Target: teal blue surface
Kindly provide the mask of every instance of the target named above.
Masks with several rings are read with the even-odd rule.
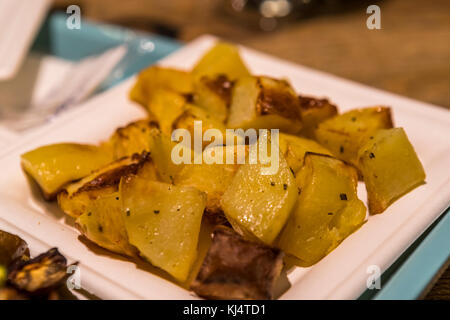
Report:
[[[107,49],[123,44],[128,45],[128,53],[115,69],[112,74],[101,86],[100,90],[105,90],[170,54],[182,46],[180,42],[169,38],[143,33],[139,33],[126,29],[114,26],[83,22],[81,30],[69,30],[66,26],[66,15],[58,13],[49,16],[43,26],[33,46],[33,50],[49,54],[72,61],[77,61],[91,55],[100,53]],[[420,236],[390,268],[383,273],[381,280],[382,286],[381,290],[366,290],[359,299],[417,299],[436,274],[448,260],[450,255],[450,214],[448,209],[441,217]]]
[[[411,299],[418,299],[422,293],[433,279],[441,268],[446,266],[450,256],[450,215],[447,211],[436,225],[397,271],[395,275],[387,283],[379,293],[375,295],[374,300]]]
[[[147,66],[156,62],[181,47],[181,43],[170,38],[132,31],[124,28],[109,25],[92,23],[83,21],[79,30],[75,29],[71,30],[66,27],[66,15],[62,13],[56,13],[51,15],[47,18],[40,31],[33,46],[32,50],[56,56],[71,61],[78,61],[88,56],[102,53],[106,50],[117,46],[123,44],[127,45],[128,50],[127,54],[113,71],[110,76],[102,85],[99,91],[107,89],[141,70]]]

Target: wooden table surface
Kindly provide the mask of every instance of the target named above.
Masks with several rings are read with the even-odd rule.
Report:
[[[225,14],[221,7],[220,0],[168,0],[164,1],[156,0],[55,0],[55,8],[64,8],[71,4],[80,4],[83,18],[123,25],[127,27],[153,32],[160,32],[170,34],[183,41],[188,41],[204,33],[214,34],[224,38],[279,57],[294,62],[372,86],[450,109],[450,1],[446,0],[425,1],[421,0],[397,0],[371,1],[381,6],[381,30],[368,30],[366,26],[366,13],[367,3],[338,14],[329,14],[291,22],[271,32],[264,32],[243,24],[242,21]],[[428,299],[450,299],[450,268],[448,268],[424,298]]]

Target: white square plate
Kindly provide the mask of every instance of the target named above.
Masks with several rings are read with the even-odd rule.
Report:
[[[355,299],[366,289],[368,267],[375,265],[380,267],[381,272],[387,269],[402,253],[447,207],[450,199],[450,139],[450,111],[373,89],[268,56],[242,47],[241,52],[245,61],[253,73],[288,78],[299,93],[329,97],[343,111],[357,107],[384,104],[392,107],[395,125],[404,127],[424,166],[427,174],[426,184],[417,188],[394,203],[383,214],[370,217],[369,221],[320,262],[309,268],[295,268],[287,272],[291,286],[280,298],[285,299]],[[81,106],[64,114],[54,122],[38,130],[31,136],[25,137],[13,148],[4,151],[0,164],[3,171],[0,187],[0,228],[18,233],[28,241],[34,253],[45,248],[57,246],[69,259],[80,261],[82,286],[91,293],[105,299],[128,298],[161,299],[193,299],[194,295],[170,282],[144,270],[132,263],[105,253],[97,254],[78,240],[79,233],[65,221],[63,215],[54,204],[46,204],[40,197],[33,194],[20,167],[20,154],[41,145],[58,142],[76,142],[95,143],[105,139],[118,127],[146,115],[141,108],[127,99],[128,92],[135,79],[132,79],[92,99]],[[216,40],[212,37],[204,35],[162,61],[161,65],[190,69],[195,62]],[[360,184],[359,193],[362,200],[366,198],[364,187]]]

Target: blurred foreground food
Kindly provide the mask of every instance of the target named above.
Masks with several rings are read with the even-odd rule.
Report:
[[[31,258],[26,242],[17,236],[0,230],[0,300],[15,300],[44,299],[57,300],[61,299],[74,298],[70,293],[66,285],[66,281],[69,275],[67,271],[68,266],[66,258],[60,254],[55,247],[46,252],[41,254],[35,258]]]

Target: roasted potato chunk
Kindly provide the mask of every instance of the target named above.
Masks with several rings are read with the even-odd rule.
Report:
[[[337,107],[329,102],[328,99],[321,99],[310,97],[303,96],[299,96],[300,107],[300,111],[302,118],[303,126],[299,134],[311,139],[315,139],[315,131],[318,127],[319,123],[334,116],[338,114]]]
[[[80,215],[76,220],[76,226],[85,237],[94,243],[101,247],[116,253],[132,257],[137,255],[137,250],[129,244],[122,213],[122,209],[119,192],[112,192],[114,193],[101,194],[89,203],[88,211]]]
[[[138,154],[115,161],[100,169],[95,171],[90,175],[77,182],[68,185],[63,191],[58,194],[58,203],[61,209],[69,216],[76,218],[89,211],[89,207],[94,200],[99,196],[113,193],[118,191],[118,186],[121,178],[126,175],[135,173],[146,164],[145,171],[146,175],[149,179],[156,180],[157,175],[149,153]]]
[[[215,116],[220,121],[225,123],[228,117],[228,113],[231,101],[232,90],[234,83],[228,79],[226,75],[218,75],[215,77],[204,76],[194,83],[194,103],[199,106],[207,110]]]
[[[358,151],[368,138],[372,136],[377,130],[382,129],[392,128],[393,124],[392,121],[390,108],[384,107],[371,107],[367,108],[353,110],[324,121],[320,123],[318,128],[315,133],[317,141],[332,152],[335,156],[356,166],[358,165],[357,157]]]
[[[170,137],[162,133],[153,136],[150,142],[151,157],[155,166],[156,171],[158,179],[163,182],[172,183],[174,182],[174,177],[183,169],[184,165],[182,164],[177,164],[172,161],[172,151],[176,143],[172,141]]]
[[[125,126],[117,129],[107,142],[104,145],[105,149],[110,150],[113,155],[114,159],[120,159],[124,157],[130,156],[136,153],[140,154],[144,151],[150,151],[150,142],[153,136],[160,133],[159,126],[155,121],[147,119],[132,122]]]
[[[398,198],[420,185],[424,183],[426,175],[423,167],[403,128],[395,128],[386,130],[378,130],[362,147],[359,151],[359,166],[361,170],[367,190],[369,211],[372,214],[381,213]]]
[[[282,269],[283,265],[283,253],[279,250],[262,244],[249,241],[244,239],[230,228],[222,227],[217,227],[213,233],[212,243],[199,272],[195,280],[190,288],[200,296],[212,299],[272,299],[274,284]]]
[[[267,244],[271,244],[282,229],[297,198],[297,188],[293,174],[289,168],[284,158],[280,153],[279,158],[279,166],[276,174],[262,174],[263,170],[267,165],[262,163],[252,164],[248,162],[240,166],[231,183],[228,187],[221,199],[221,206],[228,220],[236,231],[252,239],[258,239]]]
[[[299,101],[295,92],[288,82],[284,80],[278,80],[267,77],[246,77],[238,80],[233,89],[229,116],[227,126],[233,128],[254,128],[279,129],[284,132],[293,133],[299,132],[302,126]]]
[[[187,101],[186,97],[176,92],[161,88],[155,90],[148,102],[147,107],[151,117],[155,118],[158,123],[160,128],[163,133],[170,136],[172,132],[172,128],[173,124],[178,117],[184,112]]]
[[[197,247],[202,217],[206,202],[206,195],[194,188],[176,186],[164,183],[150,181],[137,175],[132,175],[122,180],[120,188],[124,220],[129,242],[139,250],[139,254],[155,266],[162,269],[181,282],[186,281],[197,254]]]
[[[279,143],[280,149],[286,160],[288,165],[293,173],[296,174],[301,168],[303,166],[305,154],[308,152],[311,152],[328,155],[331,155],[331,152],[326,149],[316,142],[316,141],[288,134],[280,133],[279,136]]]
[[[216,217],[223,215],[221,207],[220,201],[226,189],[231,182],[235,174],[239,167],[238,163],[232,164],[226,164],[226,153],[228,149],[235,149],[234,146],[220,146],[212,148],[214,150],[205,150],[203,153],[205,158],[207,153],[221,152],[224,158],[222,163],[206,163],[186,165],[184,167],[174,179],[174,185],[191,186],[205,193],[207,197],[205,212],[205,214],[212,222],[216,221]],[[234,153],[236,150],[230,150]],[[243,157],[245,157],[245,149],[244,152]]]
[[[3,266],[7,267],[15,261],[24,261],[30,259],[30,254],[27,243],[22,239],[16,235],[0,230],[0,268],[3,264]]]
[[[120,181],[124,176],[137,173],[151,180],[156,180],[157,174],[152,161],[148,153],[144,153],[140,155],[136,154],[134,156],[116,161],[106,167],[99,170],[78,182],[68,186],[65,190],[58,195],[58,202],[61,209],[70,216],[76,218],[76,225],[82,234],[89,240],[102,247],[117,253],[129,256],[136,256],[136,250],[129,244],[123,220],[122,209],[119,192],[119,185]]]
[[[93,171],[103,166],[112,161],[112,155],[101,148],[91,145],[68,143],[61,143],[44,146],[33,150],[26,153],[21,156],[21,163],[24,170],[34,181],[36,181],[42,192],[45,199],[50,200],[54,199],[56,195],[66,184],[84,177],[88,175]]]
[[[14,266],[8,275],[8,282],[16,288],[31,293],[36,293],[52,289],[60,285],[66,279],[67,273],[67,261],[65,257],[59,253],[57,249],[54,248],[34,258]]]
[[[211,113],[204,109],[194,105],[188,105],[185,110],[175,121],[173,125],[173,129],[187,129],[190,133],[191,139],[191,146],[194,146],[194,138],[195,126],[194,121],[201,121],[201,127],[202,131],[198,133],[203,137],[204,133],[209,129],[217,129],[221,131],[223,137],[226,137],[226,129],[224,124],[220,121],[215,118]],[[210,142],[202,141],[202,146],[203,148],[210,144]]]
[[[197,62],[192,71],[193,77],[198,80],[204,76],[210,76],[214,77],[218,75],[226,75],[231,80],[235,80],[242,77],[249,76],[250,74],[239,54],[237,47],[229,43],[219,42],[213,47]]]
[[[193,85],[191,75],[190,73],[180,70],[155,66],[153,66],[144,70],[138,75],[136,83],[130,92],[130,99],[146,107],[155,90],[162,88],[183,94],[190,94],[193,90]]]
[[[356,169],[331,156],[307,153],[304,164],[297,177],[297,182],[300,192],[294,209],[279,238],[278,245],[285,252],[298,258],[306,266],[316,263],[332,250],[349,235],[360,227],[364,223],[366,209],[362,201],[357,198],[356,190],[358,178]]]

